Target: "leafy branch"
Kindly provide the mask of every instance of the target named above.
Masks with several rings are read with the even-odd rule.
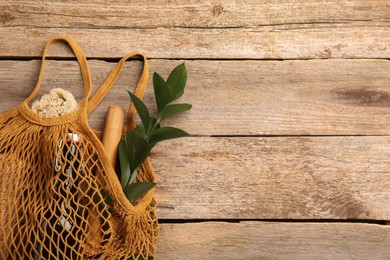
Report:
[[[166,126],[163,127],[159,124],[166,119],[171,117],[177,114],[191,109],[192,105],[187,103],[171,104],[174,101],[181,97],[184,93],[184,89],[186,85],[187,75],[185,64],[183,63],[174,68],[168,77],[166,81],[156,72],[153,75],[153,84],[156,102],[158,111],[157,116],[151,116],[147,107],[139,98],[132,93],[128,91],[130,98],[136,109],[141,121],[135,128],[127,131],[118,146],[121,174],[121,185],[124,192],[129,201],[134,205],[137,201],[151,189],[156,186],[156,183],[144,181],[136,182],[138,169],[149,155],[153,147],[158,143],[167,140],[188,136],[189,134],[178,128]]]

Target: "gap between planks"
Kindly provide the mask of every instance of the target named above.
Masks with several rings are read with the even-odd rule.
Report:
[[[210,222],[221,223],[240,223],[247,222],[270,223],[351,223],[361,224],[384,225],[389,225],[390,221],[382,220],[383,221],[377,220],[370,220],[348,219],[161,219],[160,217],[159,222],[161,224],[175,224],[198,223],[206,223]]]
[[[359,57],[329,58],[265,58],[188,58],[160,57],[147,57],[148,61],[205,61],[239,61],[243,62],[248,61],[274,62],[281,61],[307,61],[330,60],[381,60],[390,61],[390,58],[386,57],[375,57],[371,58]],[[0,61],[36,61],[34,60],[41,61],[43,56],[6,56],[0,56]],[[101,61],[109,63],[117,63],[122,57],[85,57],[89,61]],[[54,61],[77,61],[76,57],[66,56],[49,55],[44,59]],[[142,61],[142,58],[135,57],[131,57],[126,61]]]

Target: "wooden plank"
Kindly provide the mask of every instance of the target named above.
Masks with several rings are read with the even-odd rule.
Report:
[[[314,60],[310,61],[186,61],[188,72],[188,86],[181,102],[193,103],[193,110],[168,123],[184,128],[194,135],[387,135],[390,131],[390,73],[390,62],[386,60]],[[1,113],[18,104],[29,94],[36,82],[40,61],[0,61],[0,83],[3,99],[0,106]],[[123,73],[105,101],[91,117],[91,124],[94,128],[102,129],[107,106],[113,104],[128,106],[130,101],[124,89],[133,89],[141,67],[140,62],[132,61],[127,64]],[[80,72],[75,61],[48,61],[43,93],[53,87],[65,87],[80,98],[82,91]],[[114,64],[109,62],[89,60],[95,89],[101,84]],[[167,78],[169,71],[183,61],[150,60],[150,72],[157,71]],[[150,107],[154,103],[151,82],[150,82],[144,100]]]
[[[276,137],[257,138],[253,137],[231,138],[197,138],[193,137],[163,143],[156,147],[151,158],[158,178],[156,197],[159,203],[159,217],[170,219],[339,219],[363,219],[386,220],[390,219],[390,143],[390,137]]]
[[[372,24],[365,22],[355,22],[357,23],[337,26],[327,24],[313,28],[313,24],[291,24],[275,27],[257,28],[233,28],[221,29],[185,28],[127,29],[95,29],[61,28],[2,27],[0,29],[0,56],[13,57],[35,57],[40,55],[43,44],[51,37],[61,35],[68,35],[74,37],[84,49],[88,57],[100,58],[121,57],[134,50],[142,51],[152,58],[213,59],[301,59],[334,58],[390,58],[390,28],[387,23],[380,22]],[[70,57],[70,52],[54,51],[53,55],[61,57]],[[12,35],[12,42],[9,39],[8,35]]]
[[[205,223],[171,224],[163,224],[157,246],[157,259],[301,259],[317,259],[322,260],[329,259],[364,259],[369,260],[378,259],[388,259],[390,252],[390,227],[370,224],[346,223],[277,223],[257,222],[223,223],[209,222]]]
[[[175,1],[162,0],[150,2],[146,1],[129,2],[125,0],[109,1],[104,0],[82,1],[33,1],[20,0],[11,2],[7,1],[0,2],[0,23],[4,26],[52,27],[61,28],[75,27],[80,28],[147,28],[170,27],[214,28],[237,27],[252,27],[289,24],[313,24],[348,23],[358,21],[388,21],[390,17],[390,8],[386,1],[380,0],[352,1],[341,0],[321,1],[298,0],[278,1],[250,0],[237,2],[233,0],[217,1],[193,0],[182,3]]]
[[[160,218],[165,219],[334,219],[364,219],[389,220],[390,212],[389,154],[390,137],[281,138],[251,138],[190,138],[159,145],[153,153],[152,160],[158,178],[157,199],[159,203],[158,212]]]

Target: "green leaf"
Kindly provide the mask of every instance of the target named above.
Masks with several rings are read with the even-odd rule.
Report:
[[[172,70],[166,82],[170,90],[170,101],[173,101],[177,99],[183,95],[187,79],[187,74],[186,67],[184,63],[182,63]]]
[[[128,159],[130,164],[130,172],[133,173],[145,160],[150,153],[151,147],[146,139],[133,130],[130,130],[126,132],[125,137],[126,146],[128,155]]]
[[[157,73],[155,72],[153,75],[153,82],[155,97],[158,109],[158,112],[162,111],[166,105],[170,102],[170,91],[168,86],[164,79]]]
[[[134,131],[140,135],[144,137],[146,137],[146,132],[143,124],[141,123],[137,125],[135,129],[134,127]]]
[[[130,166],[129,161],[126,144],[124,140],[122,138],[119,143],[118,149],[119,155],[120,164],[121,172],[121,185],[123,189],[126,185],[130,177]]]
[[[135,170],[131,175],[129,180],[127,184],[126,185],[126,186],[132,183],[133,183],[134,179],[135,180],[138,173],[138,170]]]
[[[159,114],[158,117],[158,122],[159,122],[169,117],[178,113],[186,111],[190,109],[191,109],[192,105],[191,104],[187,104],[183,103],[185,104],[175,104],[166,106]]]
[[[153,146],[159,142],[171,139],[173,139],[188,136],[189,134],[184,131],[177,128],[171,127],[163,127],[154,131],[150,137],[149,140],[150,145]]]
[[[124,192],[129,201],[134,205],[138,199],[139,199],[144,195],[150,190],[156,186],[156,183],[148,182],[135,182],[137,183],[132,183],[124,188]]]
[[[149,127],[149,121],[150,115],[149,117],[149,112],[146,106],[143,102],[142,100],[141,100],[135,95],[129,91],[128,92],[132,101],[143,124],[145,129],[148,129]]]

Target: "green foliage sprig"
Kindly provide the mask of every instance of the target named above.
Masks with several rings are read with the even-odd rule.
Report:
[[[179,113],[191,109],[192,105],[187,103],[171,104],[174,101],[181,97],[184,93],[184,89],[186,85],[187,75],[185,64],[184,63],[174,68],[165,81],[156,71],[153,75],[153,84],[156,102],[158,111],[157,116],[151,116],[147,107],[139,98],[132,93],[128,91],[130,98],[136,109],[141,121],[135,128],[127,131],[118,146],[121,174],[121,182],[122,188],[127,198],[133,205],[144,195],[151,189],[156,186],[156,183],[143,181],[139,182],[135,182],[138,173],[138,169],[149,155],[153,147],[158,143],[167,140],[188,136],[189,134],[178,128],[159,125],[162,121]]]

